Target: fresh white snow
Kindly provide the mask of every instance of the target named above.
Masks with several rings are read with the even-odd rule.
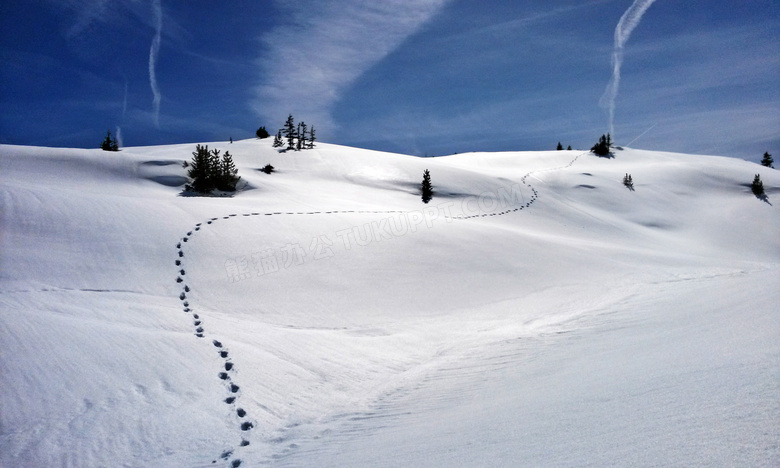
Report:
[[[232,197],[183,197],[184,167],[196,145],[126,148],[119,152],[0,145],[0,466],[233,466],[463,466],[776,466],[780,461],[780,217],[780,178],[776,171],[737,159],[621,149],[610,160],[579,151],[475,153],[428,159],[322,144],[313,150],[279,154],[268,140],[207,143],[233,155],[244,189]],[[423,170],[429,168],[436,195],[428,206],[418,196]],[[756,199],[748,185],[759,172],[769,197]],[[625,173],[633,174],[634,192],[621,185]],[[278,171],[268,176],[258,170],[270,162]]]

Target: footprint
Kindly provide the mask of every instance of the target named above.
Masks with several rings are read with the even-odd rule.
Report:
[[[180,249],[178,253],[178,254],[180,258],[184,256],[183,252]]]
[[[180,277],[177,277],[176,282],[178,283],[180,283],[184,280]]]
[[[228,374],[224,372],[220,372],[218,375],[221,380],[228,380],[229,378]]]
[[[183,277],[185,275],[185,271],[186,270],[182,269],[181,268],[180,273]]]
[[[201,321],[199,320],[195,320],[194,325],[194,326],[198,326],[201,325]]]
[[[220,458],[225,459],[229,458],[233,453],[233,450],[225,450],[220,456]]]
[[[177,249],[181,249],[181,243],[177,243],[176,247]]]
[[[222,347],[222,343],[216,340],[213,340],[213,343],[215,347],[220,348]]]
[[[224,400],[225,403],[230,404],[234,403],[235,399],[235,397],[229,397]]]
[[[179,297],[181,299],[179,300],[184,300],[186,297],[185,293],[181,293]]]
[[[202,333],[196,333],[195,336],[199,338],[203,338],[204,336],[204,334]]]
[[[184,304],[183,305],[184,307],[188,307],[189,305],[190,304],[186,301],[182,303]]]
[[[198,327],[197,329],[196,327],[196,332],[199,333],[203,333],[204,329],[202,327]]]
[[[245,447],[243,446],[247,446],[251,443],[248,440],[244,439],[243,439],[240,444],[240,446]]]
[[[243,431],[247,431],[253,428],[254,427],[252,423],[250,422],[245,422],[241,424],[241,430]]]
[[[180,260],[176,260],[175,262],[176,266],[180,266],[181,265],[181,261]]]
[[[227,358],[228,356],[228,352],[223,350],[224,351],[220,351],[220,353],[219,353],[222,358]]]
[[[233,367],[233,363],[231,362],[226,362],[224,367],[226,371],[230,371]]]
[[[188,237],[184,237],[182,240],[184,241],[182,242],[186,242],[184,243],[188,242]]]
[[[246,413],[245,409],[239,408],[237,410],[237,415],[242,418],[245,417]]]
[[[199,318],[198,314],[193,314],[193,318],[198,319],[199,319]]]
[[[231,393],[237,393],[239,389],[239,386],[233,383],[231,383],[230,388]]]
[[[240,459],[236,459],[232,461],[231,466],[232,468],[236,468],[240,467],[240,466],[242,462]]]
[[[191,291],[190,290],[190,289],[186,284],[184,287],[184,291],[187,292]]]

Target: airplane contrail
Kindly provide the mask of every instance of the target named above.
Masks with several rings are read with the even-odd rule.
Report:
[[[161,42],[162,20],[162,9],[160,0],[153,0],[152,6],[155,28],[155,32],[150,49],[149,60],[149,73],[150,83],[153,94],[153,106],[155,123],[158,128],[160,127],[159,118],[161,96],[156,77],[156,64]]]
[[[634,29],[637,27],[642,17],[646,11],[656,0],[635,0],[622,16],[615,30],[614,37],[614,47],[612,57],[613,73],[604,93],[600,100],[600,105],[609,109],[609,131],[612,136],[614,142],[614,123],[615,101],[618,92],[620,80],[620,73],[623,60],[624,47]]]

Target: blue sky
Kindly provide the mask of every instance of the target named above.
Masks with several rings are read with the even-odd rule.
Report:
[[[0,143],[97,148],[107,129],[120,134],[123,145],[136,146],[249,138],[261,124],[272,131],[281,127],[288,113],[315,126],[321,141],[432,157],[456,152],[553,149],[558,142],[587,149],[609,128],[609,106],[601,99],[613,74],[616,26],[634,0],[552,0],[519,2],[511,0],[382,0],[216,2],[175,0],[5,0],[0,7]],[[731,156],[758,161],[765,150],[780,157],[780,4],[775,0],[646,0],[650,4],[624,44],[613,121],[616,142],[639,148]]]

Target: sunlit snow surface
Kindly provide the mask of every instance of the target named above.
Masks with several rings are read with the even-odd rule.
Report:
[[[183,197],[184,167],[196,145],[126,148],[119,152],[0,146],[0,463],[4,466],[366,466],[774,466],[780,462],[780,212],[780,178],[774,170],[740,160],[624,149],[605,159],[579,151],[477,153],[427,159],[321,144],[314,150],[278,154],[268,139],[208,144],[234,155],[244,190],[232,197]],[[429,169],[436,194],[428,206],[419,199],[423,169]],[[769,196],[757,199],[748,185],[759,172]],[[633,174],[634,192],[621,185],[625,173]],[[269,176],[258,170],[270,162],[277,170]]]

